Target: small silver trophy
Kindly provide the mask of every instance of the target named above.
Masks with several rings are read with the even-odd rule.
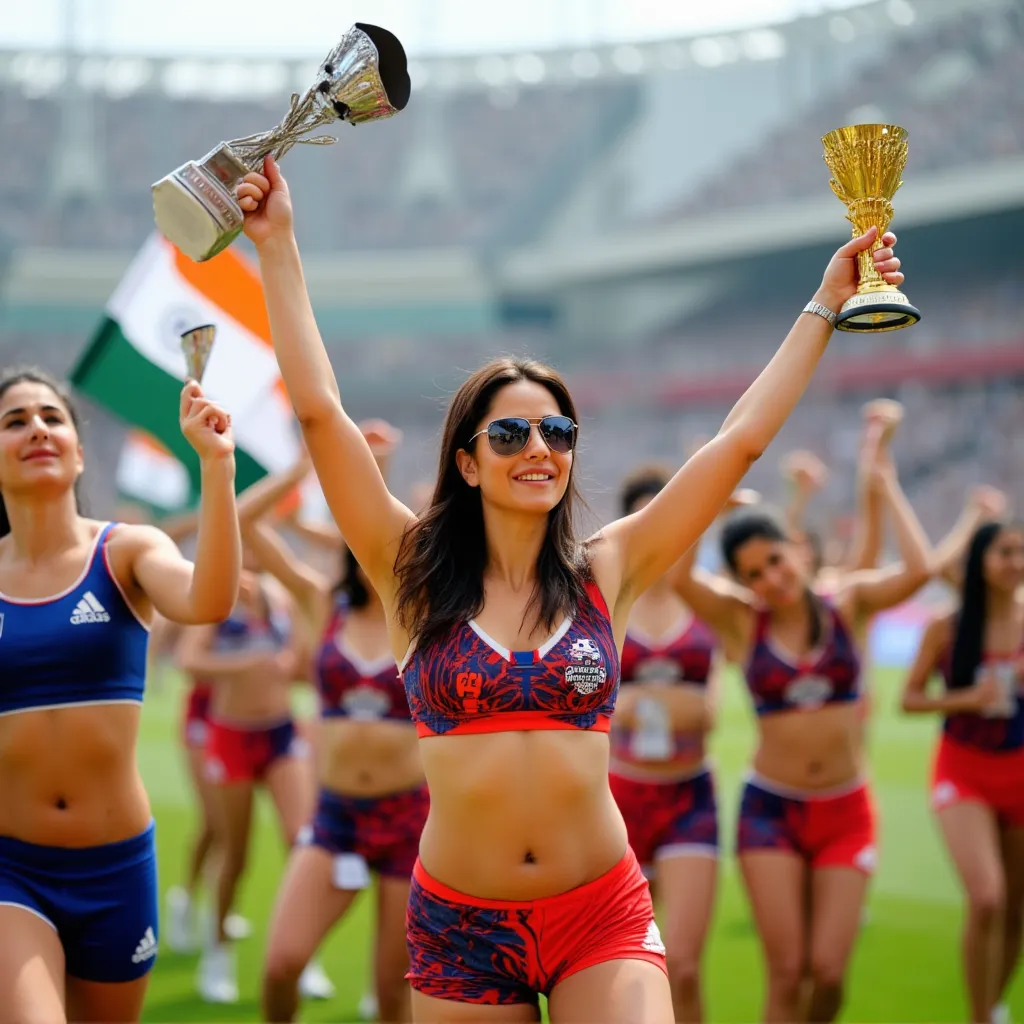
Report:
[[[392,116],[406,106],[410,92],[406,56],[400,40],[383,28],[358,22],[349,29],[320,66],[315,84],[303,95],[293,94],[288,114],[276,128],[219,145],[201,160],[187,162],[152,186],[155,220],[160,232],[188,257],[197,262],[208,260],[228,246],[242,230],[243,213],[235,197],[235,188],[247,173],[261,170],[265,155],[272,154],[277,160],[297,143],[324,145],[338,141],[333,137],[302,138],[311,129],[341,119],[354,125]]]
[[[216,326],[208,324],[196,327],[181,334],[180,338],[182,351],[186,361],[188,377],[201,384],[213,346],[216,332]]]

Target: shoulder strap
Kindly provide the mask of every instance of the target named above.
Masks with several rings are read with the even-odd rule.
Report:
[[[585,583],[585,589],[589,599],[594,608],[608,620],[611,618],[606,601],[599,587],[595,581],[588,579]]]

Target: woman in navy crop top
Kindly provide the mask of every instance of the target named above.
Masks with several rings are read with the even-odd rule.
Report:
[[[1024,525],[989,520],[978,527],[971,538],[963,565],[957,609],[940,614],[927,626],[905,684],[902,706],[907,713],[939,713],[945,720],[934,763],[931,796],[939,826],[965,891],[967,903],[962,948],[965,981],[973,1020],[991,1020],[1016,968],[1024,922],[1024,894],[1014,880],[1024,877]],[[927,692],[933,674],[944,677],[945,688],[936,695]],[[996,909],[992,905],[993,884],[996,892],[1005,894]]]
[[[196,382],[186,383],[181,396],[181,428],[200,459],[202,487],[198,549],[194,565],[185,560],[168,537],[151,526],[102,524],[79,514],[75,489],[84,465],[77,418],[69,397],[57,382],[36,371],[17,371],[0,378],[0,794],[0,933],[5,949],[17,949],[18,957],[0,957],[0,984],[5,1014],[15,1019],[138,1020],[158,940],[154,835],[149,804],[136,765],[135,750],[144,685],[149,624],[155,612],[179,623],[213,622],[228,615],[238,586],[240,539],[234,500],[234,449],[227,413],[206,398]]]
[[[681,563],[675,578],[680,594],[719,635],[728,658],[743,666],[758,723],[758,745],[741,804],[737,848],[745,882],[764,946],[768,977],[765,1020],[798,1019],[803,978],[790,969],[792,963],[819,965],[822,973],[813,978],[811,1020],[833,1019],[841,1003],[843,973],[859,926],[862,903],[875,860],[874,817],[870,795],[862,777],[861,667],[869,617],[906,600],[929,579],[931,549],[900,487],[887,444],[877,446],[871,470],[893,524],[902,562],[886,569],[849,571],[826,598],[812,586],[813,571],[798,542],[790,539],[771,515],[756,509],[737,514],[725,523],[721,536],[722,553],[733,579],[715,578],[692,566],[691,555]],[[815,875],[814,916],[834,922],[814,948],[803,914],[806,870]]]
[[[718,433],[643,510],[608,525],[584,544],[574,533],[576,409],[563,380],[550,368],[528,360],[498,359],[473,374],[453,395],[443,429],[437,483],[430,507],[417,517],[390,494],[358,428],[346,413],[308,301],[293,233],[290,194],[275,162],[268,157],[261,174],[249,174],[238,190],[248,233],[259,253],[275,350],[321,486],[339,528],[382,599],[393,652],[400,662],[431,795],[409,906],[410,977],[415,1020],[494,1019],[488,1004],[524,1004],[520,1020],[535,1019],[538,992],[547,993],[552,1019],[673,1021],[663,952],[646,887],[608,783],[609,731],[618,683],[619,653],[633,601],[671,567],[707,528],[794,407],[825,350],[835,310],[856,290],[856,255],[874,244],[876,229],[844,245],[830,261],[814,304],[801,315],[770,365],[739,401]],[[887,280],[902,281],[888,234],[872,257]]]
[[[238,500],[244,536],[264,566],[291,592],[307,630],[320,639],[312,658],[312,675],[318,691],[320,714],[315,736],[318,806],[289,860],[269,930],[263,982],[263,1009],[266,1020],[292,1020],[297,1009],[302,970],[335,924],[346,914],[359,892],[377,875],[378,922],[375,931],[375,993],[381,1020],[400,1020],[408,1018],[409,987],[404,975],[409,965],[405,942],[405,916],[412,870],[428,804],[417,739],[403,685],[391,650],[383,604],[349,550],[343,550],[340,582],[298,557],[268,521],[268,513],[312,468],[304,459],[292,471],[260,481]],[[362,428],[384,473],[399,436],[388,424],[374,420]]]

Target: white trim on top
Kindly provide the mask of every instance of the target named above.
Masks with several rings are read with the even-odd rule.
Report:
[[[663,634],[657,635],[651,633],[638,625],[631,624],[627,626],[626,635],[635,639],[647,646],[653,648],[665,648],[683,637],[696,620],[696,616],[691,613],[683,612],[676,624]]]
[[[58,710],[72,708],[94,706],[116,705],[121,704],[133,705],[141,707],[143,703],[142,698],[113,698],[82,701],[71,701],[59,703],[13,709],[6,711],[0,711],[0,718],[18,714],[23,714],[40,711]]]
[[[566,634],[574,621],[571,617],[566,617],[555,632],[539,647],[530,652],[514,652],[518,653],[532,653],[539,659],[544,658]],[[474,618],[467,623],[479,638],[507,661],[512,662],[512,652],[495,640],[481,628]]]
[[[389,652],[367,659],[353,648],[339,629],[335,634],[334,640],[338,651],[354,665],[364,678],[371,678],[395,665],[394,655]]]
[[[39,605],[56,602],[66,597],[81,585],[93,566],[100,541],[105,529],[112,524],[102,523],[92,543],[89,555],[80,574],[73,583],[61,592],[56,594],[38,598],[17,598],[0,591],[0,599],[11,604],[25,606]]]
[[[152,624],[145,621],[131,602],[116,575],[110,563],[108,543],[103,545],[103,559],[105,568],[109,577],[113,583],[126,607],[138,623],[147,633],[151,632]]]

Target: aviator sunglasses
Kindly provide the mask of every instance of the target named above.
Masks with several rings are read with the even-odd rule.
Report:
[[[532,425],[537,426],[542,439],[551,451],[561,454],[571,453],[575,447],[578,425],[568,417],[561,415],[551,415],[540,418],[508,417],[494,420],[468,440],[470,444],[479,436],[486,434],[490,448],[497,456],[510,457],[521,453],[528,444]]]

